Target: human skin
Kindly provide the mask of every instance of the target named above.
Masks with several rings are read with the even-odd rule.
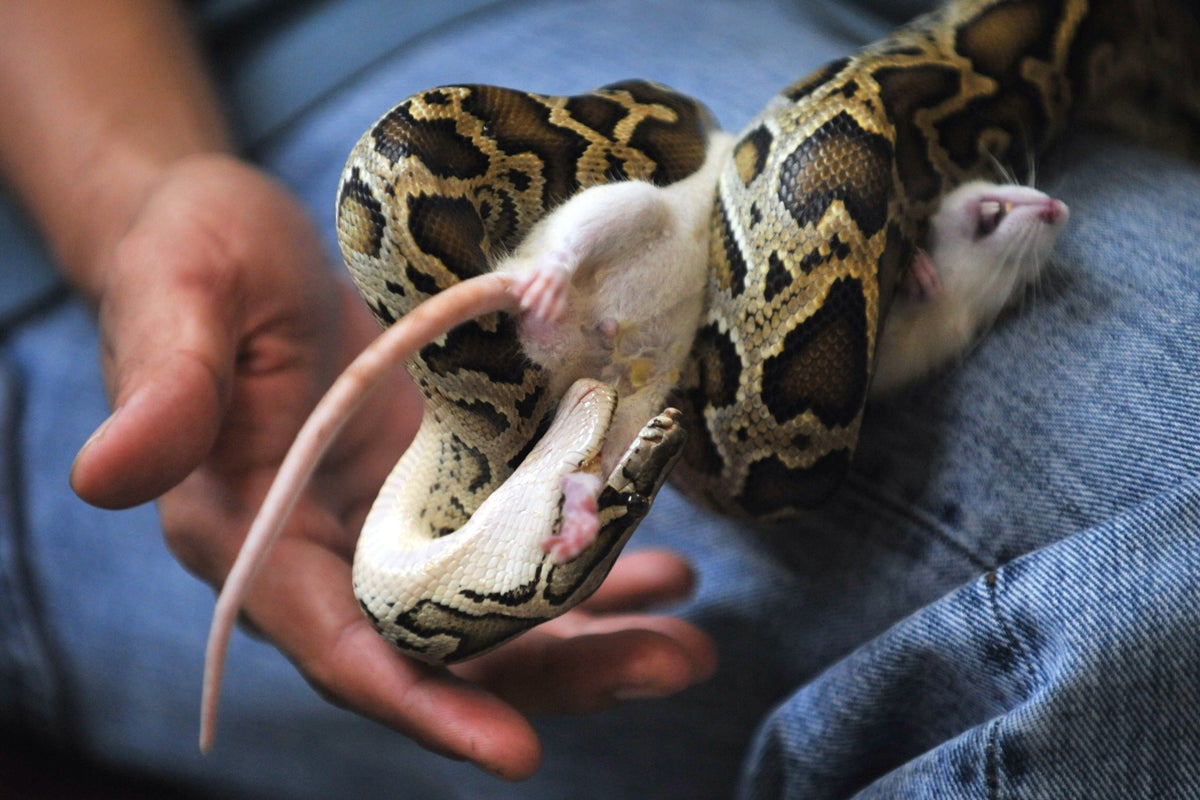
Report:
[[[42,231],[67,280],[95,309],[102,339],[101,361],[113,412],[80,450],[70,483],[81,499],[114,510],[156,500],[167,543],[185,567],[214,586],[221,585],[293,435],[336,373],[378,332],[363,303],[325,261],[313,223],[283,187],[236,155],[218,103],[182,13],[174,4],[133,0],[101,4],[15,0],[0,3],[0,169]],[[420,415],[420,396],[398,374],[371,396],[344,431],[298,504],[244,606],[244,619],[278,646],[326,699],[388,725],[432,749],[512,780],[530,776],[540,763],[540,745],[526,714],[598,711],[624,698],[665,696],[708,677],[716,666],[713,644],[700,630],[675,618],[641,613],[647,606],[684,597],[693,583],[689,567],[669,552],[645,552],[623,559],[587,605],[488,655],[448,671],[407,660],[377,636],[363,617],[351,592],[350,563],[355,537],[379,484],[415,431]]]

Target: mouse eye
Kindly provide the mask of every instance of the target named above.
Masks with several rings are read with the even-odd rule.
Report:
[[[975,239],[981,239],[994,232],[1011,208],[1011,203],[992,200],[984,200],[979,203],[979,213],[975,235]]]

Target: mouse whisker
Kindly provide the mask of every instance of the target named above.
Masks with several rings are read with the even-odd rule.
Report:
[[[988,149],[987,154],[994,173],[1000,182],[1006,183],[1009,182],[1009,176],[1007,168],[994,152]]]
[[[997,182],[1009,185],[1021,185],[1014,168],[1000,160],[995,153],[989,151],[988,154],[994,173],[997,178]]]
[[[1020,295],[1020,309],[1023,313],[1027,306],[1036,304],[1039,296],[1039,286],[1046,257],[1025,261],[1029,266],[1022,278],[1022,285]],[[1037,251],[1038,245],[1038,236],[1036,231],[1030,231],[1028,250]],[[1036,251],[1026,257],[1037,256]]]

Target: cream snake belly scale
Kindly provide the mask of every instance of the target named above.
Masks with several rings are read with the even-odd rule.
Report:
[[[1095,118],[1157,141],[1180,141],[1200,152],[1200,42],[1195,15],[1174,1],[957,0],[785,89],[737,138],[712,197],[702,316],[670,399],[682,412],[666,415],[670,445],[627,457],[597,497],[600,557],[583,556],[559,565],[536,544],[554,533],[555,513],[541,518],[528,555],[494,547],[470,547],[452,574],[435,575],[411,609],[367,610],[386,638],[418,658],[443,664],[484,651],[541,620],[567,608],[597,586],[678,455],[682,427],[689,433],[673,476],[686,494],[723,512],[762,519],[777,519],[818,501],[835,488],[853,454],[874,364],[875,342],[899,277],[925,242],[928,220],[947,191],[1002,164],[1017,169],[1059,137],[1072,119]],[[363,136],[347,163],[336,206],[340,244],[350,272],[376,317],[388,327],[443,290],[491,271],[545,215],[585,188],[630,179],[667,187],[700,170],[716,128],[703,106],[663,87],[634,80],[573,97],[551,97],[486,86],[441,87],[415,95],[388,112]],[[547,429],[559,430],[550,374],[523,354],[515,315],[492,311],[423,343],[407,368],[428,402],[420,432],[382,498],[396,524],[426,541],[452,540],[517,470]],[[266,543],[242,554],[223,591],[208,660],[202,741],[210,744],[220,660],[242,594]],[[542,563],[542,573],[513,590],[497,583],[496,559]],[[581,395],[617,402],[604,387],[574,389],[560,416],[565,420]],[[561,469],[541,478],[551,506],[561,501]],[[570,591],[552,588],[548,573],[572,574]],[[630,484],[618,485],[633,460]]]

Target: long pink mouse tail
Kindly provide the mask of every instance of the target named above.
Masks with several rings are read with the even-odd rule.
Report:
[[[411,357],[417,350],[458,325],[483,314],[517,308],[510,274],[494,272],[468,279],[427,299],[383,332],[338,377],[308,417],[286,455],[228,575],[216,603],[206,649],[201,708],[200,749],[206,753],[212,748],[224,660],[230,636],[250,585],[316,467],[340,430],[368,393],[396,365]]]

